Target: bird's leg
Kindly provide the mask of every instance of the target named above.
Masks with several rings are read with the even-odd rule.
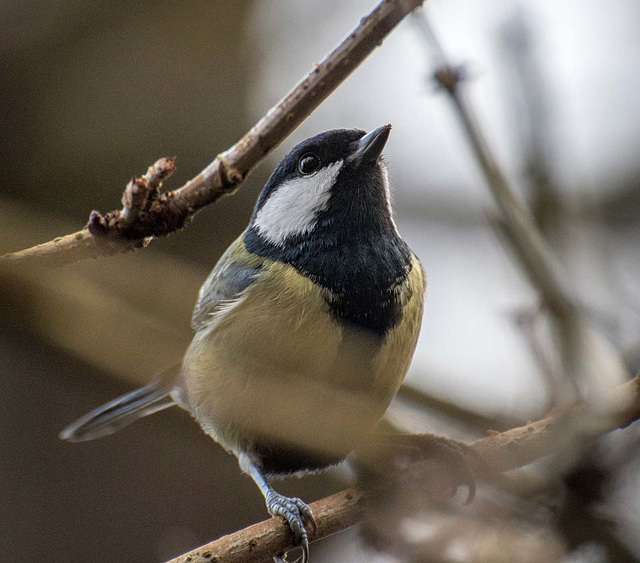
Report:
[[[244,472],[249,475],[260,489],[265,499],[267,510],[273,516],[281,516],[286,520],[294,535],[294,543],[302,548],[303,554],[300,563],[307,563],[309,556],[309,549],[308,534],[304,524],[309,524],[314,532],[316,527],[312,511],[301,499],[293,497],[287,497],[276,492],[267,481],[261,470],[246,453],[240,453],[238,457],[239,465]]]

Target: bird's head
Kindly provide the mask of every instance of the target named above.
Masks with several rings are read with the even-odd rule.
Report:
[[[247,233],[254,245],[275,247],[300,246],[320,237],[335,241],[344,241],[353,236],[397,234],[392,218],[386,165],[380,157],[391,130],[391,125],[385,125],[368,133],[355,129],[337,129],[321,133],[302,142],[293,148],[278,165],[267,182],[257,202]]]

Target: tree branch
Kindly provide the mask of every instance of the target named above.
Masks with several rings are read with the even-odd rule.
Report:
[[[292,549],[291,539],[291,531],[281,518],[274,517],[223,537],[206,545],[173,559],[168,563],[239,563],[271,561],[274,555]],[[317,529],[313,537],[314,541],[344,530],[362,521],[363,513],[361,502],[362,494],[353,487],[315,502],[310,505],[314,513]]]
[[[221,538],[174,559],[168,563],[226,563],[257,562],[269,560],[274,554],[292,549],[290,531],[280,518],[272,518]],[[557,418],[550,416],[538,421],[500,433],[496,433],[472,443],[472,447],[499,472],[516,469],[553,453],[556,445]],[[344,530],[362,521],[364,514],[361,501],[363,495],[355,488],[351,488],[311,504],[317,523],[317,532],[310,539],[315,541]],[[609,415],[597,420],[591,429],[596,436],[630,425],[640,417],[640,376],[614,389],[609,398]],[[576,413],[585,407],[579,406],[572,409]],[[416,462],[416,466],[424,462]]]
[[[560,344],[559,351],[564,380],[554,381],[549,380],[552,397],[555,403],[563,407],[571,405],[578,398],[586,395],[580,390],[587,388],[592,396],[598,396],[602,381],[593,380],[594,375],[607,378],[607,386],[619,384],[630,376],[619,352],[606,342],[611,359],[606,369],[589,369],[588,354],[597,348],[596,341],[605,344],[604,336],[595,334],[579,313],[556,255],[552,251],[528,208],[517,196],[500,166],[480,126],[473,106],[465,97],[461,87],[466,76],[465,67],[452,65],[425,17],[416,16],[415,20],[425,39],[437,58],[436,68],[433,77],[437,85],[447,93],[461,122],[468,141],[484,176],[487,185],[501,213],[499,224],[525,273],[551,315]],[[565,380],[572,384],[572,389],[565,386]]]
[[[461,121],[466,135],[494,199],[501,211],[505,226],[524,268],[534,285],[540,292],[547,306],[552,310],[567,311],[573,307],[558,271],[558,265],[527,207],[519,200],[500,167],[479,125],[473,109],[463,96],[460,87],[466,77],[465,67],[451,64],[435,34],[425,17],[416,17],[415,20],[429,48],[434,52],[436,59],[433,78],[437,85],[448,94],[455,110]]]
[[[156,191],[151,191],[141,207],[132,215],[114,211],[102,216],[96,211],[92,212],[89,222],[83,230],[31,248],[0,257],[0,264],[10,262],[37,262],[58,266],[89,258],[122,253],[146,246],[153,237],[164,236],[183,227],[198,210],[235,191],[254,167],[272,151],[348,77],[385,38],[406,15],[423,4],[423,0],[383,0],[340,45],[321,62],[232,147],[220,154],[196,176],[179,189],[161,195]]]

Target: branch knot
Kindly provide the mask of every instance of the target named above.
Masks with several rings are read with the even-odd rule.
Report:
[[[463,65],[455,65],[443,64],[437,68],[433,74],[433,77],[437,85],[451,94],[455,94],[460,83],[462,81],[468,76]]]
[[[90,233],[96,237],[114,240],[139,241],[141,246],[146,246],[153,236],[163,235],[183,227],[193,213],[192,208],[177,205],[171,194],[160,194],[161,183],[176,170],[175,158],[163,157],[150,166],[144,176],[131,178],[122,195],[123,210],[109,212],[103,216],[95,209],[91,212],[87,227]]]
[[[221,181],[221,190],[224,195],[231,195],[236,192],[239,186],[244,180],[244,176],[242,172],[236,168],[230,165],[224,154],[220,154],[216,157],[219,163],[219,170]]]

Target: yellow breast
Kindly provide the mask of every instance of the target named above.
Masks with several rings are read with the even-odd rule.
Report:
[[[183,372],[185,391],[193,414],[207,433],[232,452],[247,447],[256,437],[271,439],[334,455],[346,455],[381,417],[398,389],[408,369],[417,339],[422,313],[424,278],[420,263],[414,258],[411,272],[404,284],[398,289],[404,312],[401,322],[380,342],[361,332],[339,325],[330,314],[326,305],[327,292],[286,264],[265,261],[260,279],[247,289],[240,299],[219,311],[207,329],[198,332],[185,357]]]

